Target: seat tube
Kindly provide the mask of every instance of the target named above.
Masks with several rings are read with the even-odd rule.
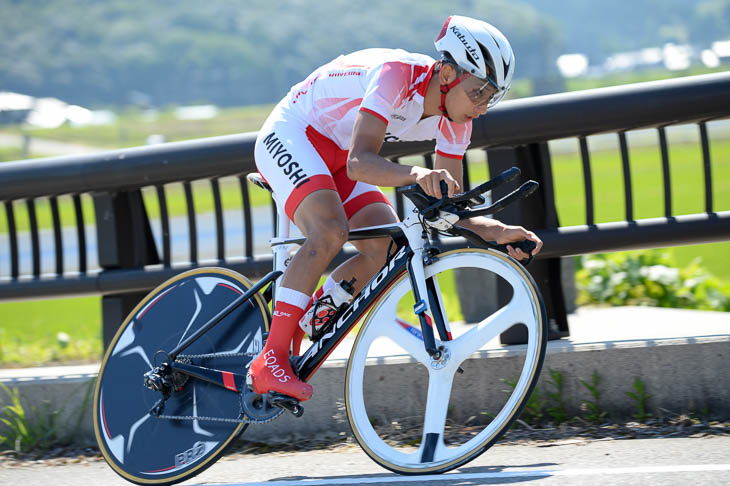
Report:
[[[283,239],[290,238],[291,222],[288,216],[281,208],[277,206],[277,219],[275,227],[274,239],[279,238],[285,238]],[[285,271],[288,263],[290,245],[277,245],[273,247],[273,267],[274,271]],[[275,304],[276,290],[277,286],[281,284],[282,275],[276,281],[273,289],[272,300]]]

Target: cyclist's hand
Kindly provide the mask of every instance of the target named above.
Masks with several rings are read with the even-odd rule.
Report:
[[[446,169],[438,169],[432,170],[420,167],[413,167],[413,171],[416,176],[416,182],[424,191],[429,196],[440,199],[442,195],[440,187],[440,181],[445,181],[448,186],[448,196],[453,197],[459,191],[460,187],[458,183]]]
[[[508,254],[513,258],[519,261],[530,258],[529,255],[519,248],[509,245],[510,242],[517,242],[525,240],[532,240],[537,246],[532,252],[532,257],[538,254],[543,244],[539,237],[532,232],[520,226],[514,226],[506,225],[495,241],[499,244],[508,244],[507,246]]]

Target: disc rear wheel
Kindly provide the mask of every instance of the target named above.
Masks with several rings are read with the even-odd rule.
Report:
[[[252,284],[244,277],[230,270],[217,268],[202,268],[183,273],[165,282],[145,297],[125,320],[106,351],[97,382],[94,399],[94,428],[99,446],[105,459],[115,471],[127,480],[140,484],[172,484],[196,475],[215,461],[231,441],[245,429],[246,424],[242,423],[240,392],[245,383],[236,381],[231,377],[225,388],[182,374],[173,375],[174,387],[161,415],[176,418],[164,418],[148,413],[163,395],[144,386],[143,375],[169,358],[164,353],[173,349],[249,288]],[[257,295],[241,305],[177,357],[180,362],[231,372],[245,377],[251,355],[260,352],[270,321],[267,308],[261,296]]]

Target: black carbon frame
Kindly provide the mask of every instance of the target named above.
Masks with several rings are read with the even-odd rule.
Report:
[[[400,276],[407,271],[407,264],[414,254],[406,242],[405,244],[397,244],[395,256],[387,264],[382,267],[361,291],[350,306],[340,318],[332,329],[325,334],[320,340],[312,344],[299,359],[296,366],[296,372],[300,379],[305,381],[309,379],[373,304],[392,284]]]

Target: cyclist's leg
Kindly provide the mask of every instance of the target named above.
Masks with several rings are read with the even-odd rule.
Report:
[[[366,227],[398,222],[397,214],[386,197],[378,187],[361,181],[353,181],[347,177],[346,168],[341,168],[332,175],[343,203],[344,209],[349,222],[350,230]],[[390,238],[376,238],[369,240],[358,240],[350,242],[358,250],[358,254],[352,257],[335,269],[331,275],[329,283],[356,278],[355,289],[357,293],[384,263],[390,242]]]
[[[293,257],[282,278],[282,285],[277,291],[278,299],[275,306],[272,328],[261,356],[251,364],[251,373],[255,392],[264,393],[272,390],[303,400],[310,398],[313,391],[312,387],[298,379],[289,365],[288,355],[291,343],[307,304],[320,276],[345,242],[347,233],[347,223],[342,206],[336,193],[330,190],[319,190],[305,197],[294,214],[294,221],[307,238],[297,253]]]
[[[355,229],[397,222],[397,216],[384,194],[375,186],[362,182],[349,180],[346,175],[346,169],[342,168],[333,175],[349,224],[350,229]],[[355,280],[354,288],[356,293],[369,281],[372,276],[386,261],[386,256],[391,238],[375,238],[370,240],[359,240],[351,242],[359,252],[339,266],[329,275],[324,283],[311,298],[306,310],[327,290],[340,281],[350,281],[354,276]],[[304,333],[300,328],[294,335],[292,346],[292,353],[296,356],[299,352]]]
[[[328,167],[307,138],[305,126],[295,117],[288,116],[285,104],[279,104],[262,128],[255,149],[257,168],[271,186],[276,200],[307,238],[303,245],[292,259],[282,278],[281,286],[278,290],[271,330],[262,354],[251,365],[250,372],[255,393],[277,391],[304,401],[312,396],[312,387],[298,379],[291,368],[288,357],[293,336],[319,278],[346,240],[348,229],[347,218]]]

